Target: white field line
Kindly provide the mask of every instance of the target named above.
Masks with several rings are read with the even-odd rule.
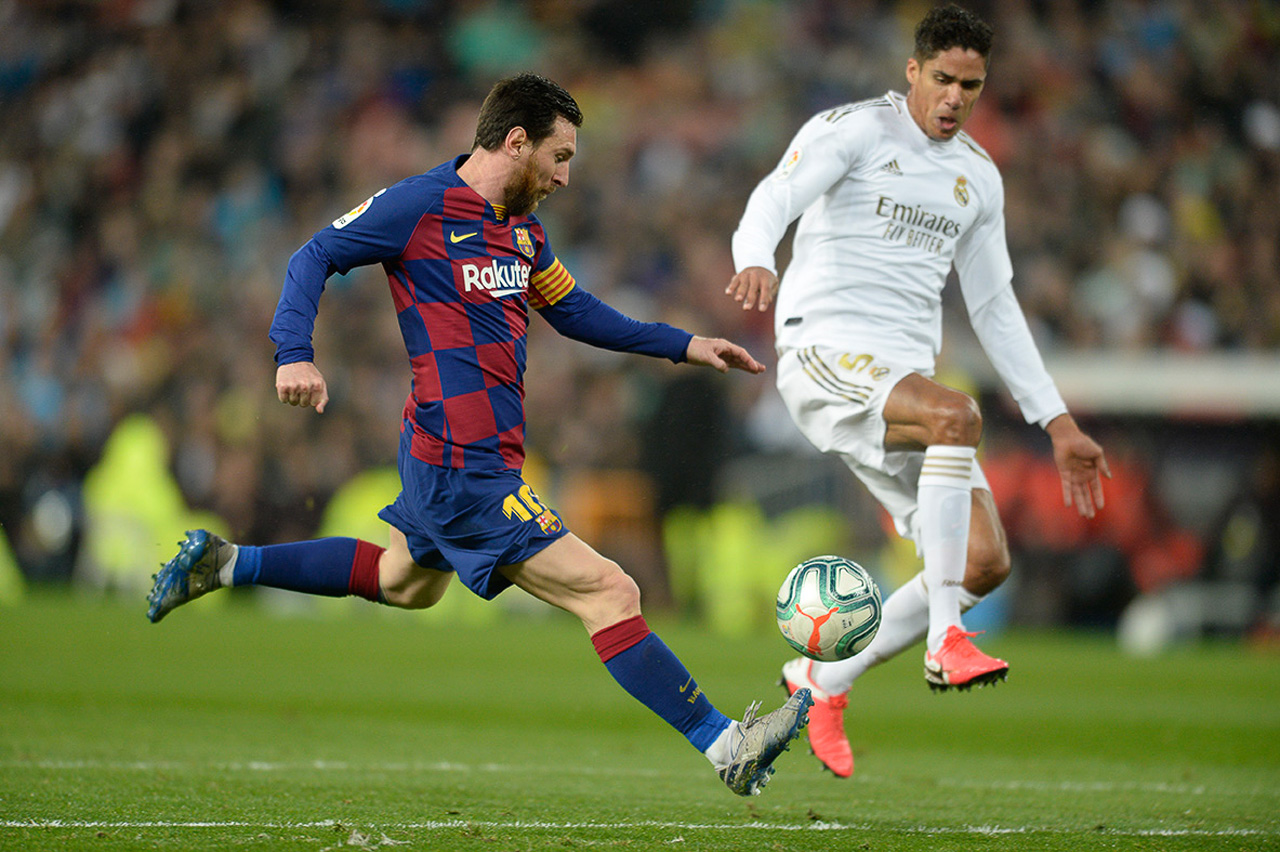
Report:
[[[377,831],[425,831],[459,829],[520,830],[602,830],[657,829],[683,831],[751,832],[757,831],[800,832],[824,831],[861,832],[865,831],[886,832],[907,835],[966,835],[989,836],[1012,835],[1074,835],[1082,832],[1068,829],[990,825],[951,827],[893,827],[814,821],[803,824],[776,824],[757,822],[733,824],[703,823],[640,820],[627,822],[563,822],[541,821],[436,820],[420,822],[354,826]],[[222,828],[258,830],[321,829],[352,827],[352,823],[333,820],[301,822],[197,821],[125,821],[15,820],[0,820],[0,828],[53,829],[179,829]],[[1280,837],[1280,831],[1226,828],[1217,830],[1181,829],[1089,830],[1090,835],[1118,837]]]
[[[526,774],[540,770],[564,774],[589,775],[618,775],[656,777],[671,773],[653,769],[579,766],[556,767],[550,770],[546,767],[508,765],[492,763],[468,764],[444,761],[436,762],[394,762],[363,764],[323,760],[292,762],[240,761],[198,763],[178,761],[130,761],[54,760],[0,761],[0,769],[24,769],[66,771],[96,770],[111,771],[212,770],[226,772],[292,772],[307,771],[369,773],[467,773]]]
[[[450,762],[393,762],[362,764],[325,760],[290,762],[252,761],[211,762],[206,764],[177,761],[116,761],[36,759],[0,761],[0,769],[71,771],[133,771],[144,772],[206,769],[223,772],[303,772],[307,771],[369,773],[485,773],[526,775],[532,772],[547,771],[566,775],[660,777],[673,774],[669,771],[635,768],[568,766],[554,768],[486,763],[473,764]],[[1131,792],[1185,796],[1251,796],[1280,797],[1280,788],[1225,788],[1200,784],[1175,784],[1164,782],[1122,781],[1080,781],[1000,780],[983,781],[942,777],[934,780],[940,786],[970,789],[1095,794]],[[897,782],[884,776],[862,773],[852,779],[856,784],[883,785]]]

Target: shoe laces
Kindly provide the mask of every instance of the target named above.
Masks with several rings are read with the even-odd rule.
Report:
[[[831,734],[844,735],[844,712],[848,705],[847,692],[836,695],[832,695],[825,702],[828,712],[823,714],[824,718],[832,725]],[[811,739],[819,733],[811,730],[810,735]],[[828,738],[828,734],[819,735],[824,739]]]
[[[958,666],[983,664],[987,661],[995,659],[967,640],[978,635],[984,631],[972,632],[956,631],[958,632],[949,636],[939,654],[944,650],[950,651],[952,658]]]
[[[756,700],[749,705],[743,715],[742,720],[736,723],[736,727],[731,736],[729,748],[729,762],[726,767],[738,759],[747,741],[748,728],[756,721],[758,712],[761,702]]]
[[[952,626],[948,631],[942,646],[939,651],[950,645],[958,645],[967,640],[978,636],[986,631],[966,631],[958,627]]]

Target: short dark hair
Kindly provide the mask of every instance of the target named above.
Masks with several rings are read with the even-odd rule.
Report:
[[[987,61],[990,57],[994,33],[992,27],[973,12],[953,4],[933,8],[921,21],[915,31],[915,41],[914,58],[921,64],[935,57],[940,53],[955,47],[974,50]]]
[[[557,83],[534,73],[524,73],[498,81],[492,88],[483,102],[478,119],[474,147],[492,151],[500,148],[512,128],[521,126],[535,145],[551,135],[557,118],[562,117],[577,127],[581,126],[583,118],[579,106],[571,95]]]

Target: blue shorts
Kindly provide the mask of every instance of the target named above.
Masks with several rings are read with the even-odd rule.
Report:
[[[489,601],[512,583],[495,568],[524,561],[568,533],[557,514],[540,500],[516,470],[477,470],[446,468],[421,461],[409,453],[412,428],[404,429],[397,459],[402,489],[395,501],[379,512],[379,517],[405,534],[411,555],[420,566],[441,571],[455,571],[464,584],[479,596]]]

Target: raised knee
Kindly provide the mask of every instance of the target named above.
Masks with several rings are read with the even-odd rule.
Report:
[[[448,588],[454,574],[447,572],[429,571],[411,563],[394,564],[384,558],[379,575],[379,590],[382,601],[390,606],[406,609],[426,609],[438,603]]]
[[[600,600],[605,607],[618,613],[622,619],[640,613],[640,590],[633,578],[623,571],[619,565],[611,560],[606,560],[606,565],[602,571],[599,586]]]
[[[435,605],[442,597],[447,587],[446,583],[428,584],[422,583],[390,588],[381,588],[382,600],[388,605],[404,609],[425,609]]]
[[[934,410],[932,420],[932,443],[956,446],[977,446],[980,441],[982,432],[982,418],[977,402],[966,394],[957,392],[950,395]]]
[[[424,608],[431,605],[429,603],[425,604],[419,603],[413,594],[405,590],[393,588],[384,588],[380,590],[382,597],[386,604],[394,607],[406,609],[417,609]]]
[[[380,580],[379,592],[382,599],[386,604],[394,607],[408,609],[418,609],[427,607],[431,604],[420,600],[420,586],[395,578],[390,578],[384,573]]]

